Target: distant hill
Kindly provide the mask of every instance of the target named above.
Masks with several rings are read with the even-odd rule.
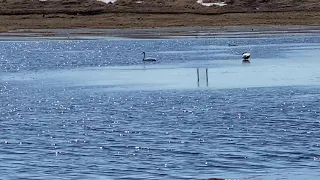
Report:
[[[208,14],[214,14],[234,12],[246,13],[247,12],[271,12],[276,11],[280,12],[287,11],[320,11],[320,0],[224,0],[226,1],[218,0],[203,0],[204,3],[214,3],[225,2],[227,5],[221,7],[215,5],[207,7],[200,4],[195,0],[118,0],[114,3],[108,3],[110,4],[95,0],[0,0],[0,14],[4,14],[8,15],[13,14],[52,14],[56,13],[75,14],[99,14],[111,12],[115,12],[119,13],[123,12],[146,13],[150,12],[159,13],[185,13]]]

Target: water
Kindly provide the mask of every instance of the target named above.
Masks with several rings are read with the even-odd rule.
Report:
[[[320,87],[319,78],[320,36],[313,34],[290,34],[252,37],[190,38],[146,40],[136,39],[63,40],[0,41],[0,129],[0,167],[2,179],[199,179],[213,177],[247,179],[317,179],[319,175],[320,155],[320,119]],[[242,51],[249,51],[252,55],[251,64],[241,64],[241,55]],[[148,56],[156,57],[159,62],[142,64],[142,51],[146,51]],[[208,68],[208,83],[203,75]],[[197,67],[200,71],[199,84],[197,80]],[[228,46],[229,42],[239,46]]]

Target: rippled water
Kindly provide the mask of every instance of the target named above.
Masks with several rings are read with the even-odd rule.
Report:
[[[319,176],[320,156],[320,82],[319,60],[320,54],[320,36],[311,34],[291,34],[251,37],[198,38],[144,40],[138,39],[64,40],[0,41],[0,129],[0,177],[6,179],[197,179],[213,177],[249,179],[315,179]],[[158,59],[158,63],[142,64],[142,51]],[[249,51],[252,55],[251,64],[241,64],[241,55],[242,51]],[[201,77],[197,80],[196,68],[200,68]],[[203,74],[208,68],[208,84]],[[229,42],[239,46],[228,46]]]

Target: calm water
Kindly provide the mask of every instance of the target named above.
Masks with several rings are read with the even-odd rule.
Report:
[[[290,34],[285,36],[281,35],[246,37],[156,39],[139,39],[58,40],[0,41],[0,179],[199,179],[213,177],[247,179],[317,179],[320,174],[320,63],[320,36],[316,34]],[[146,51],[148,56],[157,58],[159,62],[142,64],[142,51]],[[242,64],[241,53],[248,50],[252,55],[251,64]],[[199,82],[197,82],[197,68],[199,68]],[[228,46],[229,42],[239,46]],[[208,81],[205,75],[208,68]]]

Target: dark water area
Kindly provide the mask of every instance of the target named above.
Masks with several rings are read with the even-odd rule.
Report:
[[[75,40],[0,41],[0,161],[1,179],[198,179],[214,177],[234,179],[315,179],[319,178],[320,154],[320,88],[319,78],[320,36],[304,34],[253,37],[159,39],[155,40],[127,39]],[[155,63],[143,64],[142,59],[142,51],[159,60]],[[209,68],[207,85],[203,76],[197,83],[196,68],[200,68],[200,73]],[[245,50],[252,54],[249,64],[242,64],[241,55]],[[228,46],[229,42],[238,46]]]

